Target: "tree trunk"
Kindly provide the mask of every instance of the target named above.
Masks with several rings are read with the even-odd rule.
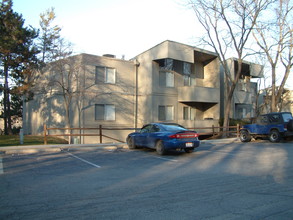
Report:
[[[281,85],[280,85],[276,96],[275,99],[277,103],[280,103],[279,112],[283,111],[282,110],[283,102],[282,96],[284,89],[285,84],[289,76],[290,72],[290,65],[286,66],[285,74],[281,83]]]
[[[234,92],[237,84],[239,80],[242,69],[242,59],[238,58],[238,67],[237,72],[234,79],[231,83],[231,87],[230,85],[226,85],[228,89],[228,94],[227,99],[225,103],[224,121],[223,125],[224,129],[224,132],[223,137],[225,137],[229,136],[229,132],[228,134],[229,128],[229,123],[232,101]],[[226,72],[226,78],[228,74]],[[240,55],[239,57],[241,57]],[[228,83],[228,80],[227,81]]]
[[[272,92],[271,99],[271,112],[276,112],[277,109],[276,104],[276,97],[275,93],[276,89],[276,70],[275,66],[272,66],[272,89],[271,94]]]
[[[229,135],[228,130],[229,132],[229,122],[231,109],[231,105],[234,92],[236,86],[237,85],[233,82],[229,90],[228,96],[225,104],[224,120],[223,124],[224,130],[223,128],[224,134],[223,132],[223,137],[228,137]]]
[[[69,129],[68,130],[67,133],[70,134],[71,134],[71,130],[70,127],[71,129],[70,116],[70,101],[68,104],[68,101],[64,95],[65,107],[65,123],[66,123],[65,127]],[[72,140],[71,136],[68,136],[68,143],[70,144],[72,143],[71,138]]]
[[[8,69],[7,65],[4,65],[4,73],[5,77],[4,88],[4,131],[5,135],[11,135],[12,133],[11,121],[10,104],[10,94],[8,80]]]

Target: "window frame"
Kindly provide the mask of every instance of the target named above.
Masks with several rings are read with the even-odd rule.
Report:
[[[116,69],[111,67],[105,67],[104,83],[109,84],[116,84]],[[110,78],[109,76],[109,72],[110,74],[109,70],[113,70],[112,74],[113,74]],[[113,78],[112,80],[108,80],[112,78]]]
[[[116,84],[116,80],[117,76],[116,71],[117,73],[116,68],[104,66],[95,66],[95,83],[97,84],[101,83],[110,84]],[[109,70],[113,70],[112,75],[110,78],[110,74]],[[101,81],[100,79],[101,77]]]
[[[116,119],[116,106],[113,104],[95,104],[95,121],[115,121]],[[96,114],[98,113],[97,108],[98,106],[102,112],[101,114]],[[97,117],[98,116],[100,117]]]
[[[183,106],[183,120],[190,120],[191,118],[191,108],[187,106]]]
[[[173,71],[170,71],[163,70],[159,71],[159,84],[161,87],[170,88],[174,88],[175,86],[175,75]]]
[[[173,121],[174,119],[174,106],[172,105],[159,105],[158,108],[158,120],[161,121]],[[163,112],[163,116],[162,114]]]

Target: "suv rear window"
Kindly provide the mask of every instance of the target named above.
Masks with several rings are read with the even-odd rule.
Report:
[[[282,115],[284,122],[288,122],[292,119],[293,119],[291,114],[287,113],[286,114],[282,114]]]

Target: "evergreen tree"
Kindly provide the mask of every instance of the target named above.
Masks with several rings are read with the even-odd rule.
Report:
[[[3,94],[3,113],[5,134],[12,134],[11,123],[12,123],[11,116],[11,84],[17,85],[19,89],[14,89],[14,95],[25,89],[24,82],[25,75],[29,75],[32,69],[32,65],[37,63],[36,55],[38,51],[34,44],[34,40],[38,35],[37,31],[31,27],[24,27],[24,20],[21,15],[13,11],[12,6],[12,0],[2,0],[0,7],[0,74],[4,77]]]

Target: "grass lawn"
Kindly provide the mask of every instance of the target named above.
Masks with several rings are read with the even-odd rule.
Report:
[[[19,135],[0,135],[0,147],[9,146],[16,146],[20,145],[20,142]],[[42,145],[44,144],[44,140],[43,136],[39,136],[25,135],[24,138],[24,144],[22,145]],[[47,140],[48,144],[66,144],[69,143],[65,140],[60,138],[52,137],[47,137]]]

